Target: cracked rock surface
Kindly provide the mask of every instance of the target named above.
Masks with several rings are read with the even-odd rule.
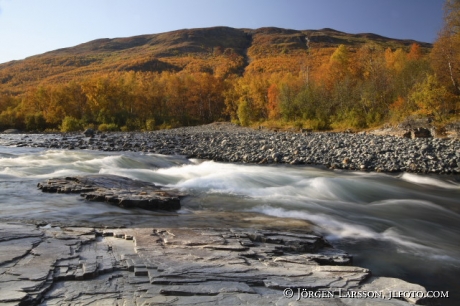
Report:
[[[422,287],[392,278],[373,278],[369,270],[353,266],[350,255],[331,247],[322,237],[311,233],[277,230],[233,228],[219,229],[185,228],[128,228],[124,229],[64,228],[47,226],[41,227],[3,222],[0,226],[0,304],[5,305],[228,305],[402,305],[419,302],[415,300],[408,301],[383,299],[377,300],[344,298],[336,296],[325,299],[303,299],[296,302],[297,294],[290,299],[283,297],[283,290],[290,287],[296,293],[299,288],[315,291],[322,290],[384,290],[396,287],[412,290],[426,290]]]

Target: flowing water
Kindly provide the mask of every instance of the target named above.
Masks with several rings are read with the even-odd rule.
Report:
[[[407,174],[392,175],[376,173],[332,171],[314,167],[294,166],[268,166],[221,163],[210,161],[189,160],[183,157],[135,153],[109,153],[81,150],[71,151],[8,147],[0,146],[0,222],[12,220],[58,222],[103,224],[113,222],[131,226],[160,217],[157,213],[139,209],[127,210],[103,203],[86,202],[75,195],[53,195],[41,193],[35,186],[39,182],[51,177],[90,174],[113,174],[178,188],[190,195],[182,201],[183,208],[178,214],[192,214],[197,211],[234,211],[246,213],[258,213],[277,217],[302,219],[314,222],[316,231],[321,232],[333,245],[354,255],[354,264],[372,269],[374,275],[394,277],[421,284],[432,290],[449,291],[451,297],[448,302],[459,300],[460,284],[460,178],[453,176],[434,176]]]

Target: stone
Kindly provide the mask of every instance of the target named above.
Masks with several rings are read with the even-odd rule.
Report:
[[[19,130],[15,129],[6,129],[8,130],[4,130],[3,133],[6,134],[19,134],[20,132]]]
[[[87,128],[89,129],[87,129],[83,132],[83,136],[84,135],[87,137],[94,137],[95,133],[93,129]]]
[[[44,192],[57,193],[78,193],[88,201],[97,201],[110,203],[125,208],[129,208],[136,207],[149,210],[178,210],[181,206],[179,197],[183,195],[173,190],[165,190],[161,187],[151,183],[133,180],[128,178],[112,175],[89,175],[87,176],[67,177],[50,179],[44,182],[38,183],[37,187]]]
[[[385,296],[389,296],[390,293],[399,292],[416,292],[426,294],[426,289],[422,286],[404,281],[396,278],[382,277],[376,278],[374,277],[369,280],[369,282],[362,286],[362,290],[373,291],[382,291]],[[400,299],[403,299],[412,304],[423,305],[429,300],[427,299],[421,298],[416,295],[401,295]],[[393,295],[393,298],[399,298]]]
[[[177,154],[193,158],[207,159],[226,162],[238,162],[268,164],[278,163],[291,164],[315,164],[334,169],[388,172],[413,171],[405,165],[411,159],[410,153],[423,145],[431,147],[431,154],[445,156],[455,155],[460,148],[460,141],[456,140],[448,145],[439,145],[447,140],[433,137],[442,134],[440,129],[436,130],[436,135],[433,134],[434,128],[429,119],[418,119],[410,118],[398,127],[387,127],[367,133],[312,133],[294,134],[288,131],[280,131],[276,133],[268,129],[258,130],[236,126],[230,123],[221,123],[217,130],[215,124],[157,131],[145,133],[111,133],[95,136],[88,140],[81,135],[57,134],[52,137],[41,137],[41,135],[29,135],[28,139],[4,136],[0,135],[0,142],[4,145],[70,149],[88,149],[106,151],[122,151],[149,152],[161,154]],[[436,160],[433,164],[425,165],[426,158],[422,156],[414,161],[416,173],[455,173],[456,168],[453,163],[444,163],[442,159]],[[448,137],[457,137],[460,124],[453,123],[446,126],[444,134]],[[139,205],[148,205],[145,201],[137,200]],[[128,200],[126,206],[132,205]],[[410,138],[412,132],[414,139]]]
[[[425,128],[416,128],[418,129],[411,130],[411,137],[412,139],[419,138],[427,138],[432,137],[431,131],[429,129]]]

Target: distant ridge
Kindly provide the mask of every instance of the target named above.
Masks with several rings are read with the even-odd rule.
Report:
[[[115,71],[149,71],[153,72],[172,71],[206,72],[224,75],[230,73],[290,71],[298,70],[299,61],[306,56],[308,47],[315,52],[318,63],[328,57],[340,43],[351,49],[356,49],[367,43],[373,43],[385,48],[403,48],[408,49],[411,44],[418,43],[426,51],[431,48],[431,44],[409,40],[393,39],[370,33],[350,34],[327,28],[319,30],[297,30],[269,27],[254,29],[242,29],[220,26],[207,28],[185,29],[162,33],[110,39],[104,38],[91,41],[67,48],[58,49],[24,59],[0,64],[0,92],[16,95],[24,92],[30,87],[40,84],[65,82],[98,73],[105,73]]]

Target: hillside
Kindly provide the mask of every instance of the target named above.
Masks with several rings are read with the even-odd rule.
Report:
[[[458,96],[447,78],[442,83],[433,72],[431,44],[387,38],[371,33],[349,34],[331,29],[297,31],[272,27],[256,29],[237,29],[226,27],[187,29],[158,34],[112,39],[100,39],[72,47],[52,51],[22,60],[0,64],[0,130],[11,128],[33,131],[51,130],[74,131],[89,127],[105,130],[152,130],[230,120],[241,125],[291,126],[319,130],[363,129],[401,121],[411,115],[429,117],[438,122],[447,122],[459,116]]]
[[[207,72],[219,76],[234,74],[270,72],[298,72],[305,63],[308,53],[310,65],[317,66],[326,61],[339,45],[344,45],[353,51],[370,42],[393,50],[400,48],[407,50],[414,41],[393,39],[371,34],[349,34],[330,29],[300,31],[276,28],[244,29],[237,29],[226,27],[212,27],[214,28],[187,29],[164,33],[112,39],[99,39],[68,48],[60,49],[27,58],[23,60],[0,64],[0,93],[16,95],[21,94],[42,84],[63,83],[88,77],[95,74],[117,71],[136,71]],[[431,44],[419,43],[425,52],[431,48]]]

